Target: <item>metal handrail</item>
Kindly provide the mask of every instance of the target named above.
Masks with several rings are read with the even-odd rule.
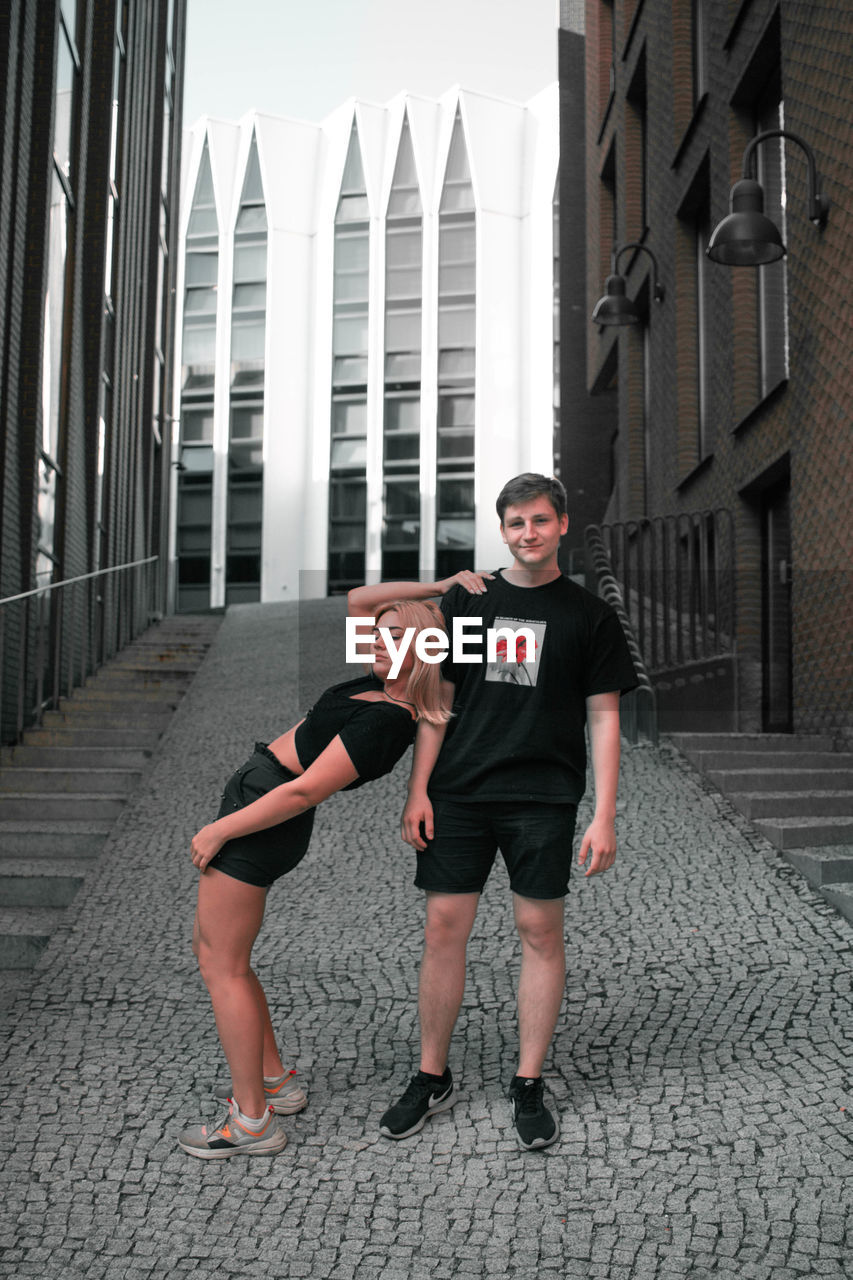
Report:
[[[48,593],[54,590],[98,577],[127,570],[141,565],[154,563],[159,559],[156,555],[121,565],[111,567],[54,583],[44,585],[16,595],[0,599],[0,607],[26,598]]]
[[[150,556],[45,585],[0,600],[0,742],[20,742],[25,728],[42,723],[45,710],[58,708],[62,694],[68,695],[149,625],[155,612],[154,603],[159,597],[156,570],[160,557]],[[10,714],[8,707],[12,691],[17,708]]]
[[[731,512],[725,508],[673,515],[593,526],[598,532],[607,567],[620,585],[624,603],[651,673],[675,669],[687,663],[736,653],[734,521]]]
[[[597,593],[613,607],[620,621],[636,672],[638,683],[637,687],[623,697],[621,711],[621,729],[628,741],[636,744],[641,736],[656,745],[658,741],[658,725],[656,696],[626,607],[621,588],[612,571],[611,563],[599,525],[588,525],[584,537],[588,565],[593,571]]]

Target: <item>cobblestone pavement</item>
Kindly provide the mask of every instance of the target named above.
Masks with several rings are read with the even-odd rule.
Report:
[[[573,883],[566,917],[570,965],[565,1004],[545,1074],[562,1119],[563,1140],[545,1152],[522,1153],[514,1142],[504,1090],[515,1067],[514,990],[518,964],[505,871],[496,869],[485,893],[470,949],[469,984],[450,1059],[462,1087],[458,1104],[410,1140],[393,1144],[377,1134],[378,1117],[407,1081],[417,1051],[416,984],[421,941],[421,896],[412,886],[412,854],[396,835],[407,769],[322,808],[310,856],[272,892],[256,959],[274,1014],[311,1097],[307,1111],[284,1120],[290,1144],[274,1159],[197,1162],[175,1147],[176,1132],[190,1122],[221,1119],[210,1091],[223,1066],[208,1002],[189,948],[196,876],[188,855],[189,836],[215,809],[224,779],[252,745],[291,723],[328,681],[347,676],[337,601],[303,606],[300,634],[310,658],[297,679],[295,606],[233,609],[160,745],[157,758],[29,983],[7,1016],[3,1109],[1,1276],[72,1280],[158,1280],[162,1277],[315,1277],[399,1280],[424,1277],[732,1277],[765,1280],[853,1275],[853,1101],[850,1090],[853,932],[780,861],[774,850],[669,747],[624,750],[619,864],[608,876]]]

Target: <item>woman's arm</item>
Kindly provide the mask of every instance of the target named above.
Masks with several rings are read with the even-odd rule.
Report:
[[[202,871],[228,840],[273,827],[315,806],[356,779],[358,774],[340,738],[337,734],[308,769],[292,781],[282,784],[252,803],[203,827],[193,838],[191,846],[193,864]]]
[[[462,585],[470,594],[483,594],[486,590],[485,580],[493,578],[492,574],[465,570],[442,580],[431,582],[404,581],[369,584],[348,591],[348,612],[351,617],[372,617],[381,606],[395,600],[426,600],[442,596],[454,585]]]

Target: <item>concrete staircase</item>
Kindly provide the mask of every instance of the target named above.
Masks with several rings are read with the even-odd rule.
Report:
[[[170,616],[150,628],[53,710],[44,714],[42,727],[26,731],[22,744],[0,750],[0,970],[31,969],[97,858],[115,820],[149,766],[156,745],[208,649],[221,622],[220,616]]]
[[[671,741],[782,853],[785,858],[845,917],[853,923],[853,754],[834,751],[831,737],[763,734],[684,734],[671,734]]]

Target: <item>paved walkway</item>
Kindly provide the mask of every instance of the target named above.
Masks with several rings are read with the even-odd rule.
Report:
[[[337,1280],[572,1276],[619,1280],[707,1276],[759,1280],[853,1275],[852,928],[818,900],[740,816],[667,747],[625,749],[618,868],[593,882],[574,881],[567,912],[570,976],[546,1080],[562,1116],[563,1140],[546,1152],[522,1154],[513,1139],[503,1090],[514,1069],[514,989],[518,960],[503,869],[488,884],[470,948],[469,983],[451,1057],[462,1087],[458,1104],[409,1141],[394,1144],[377,1135],[378,1117],[407,1080],[417,1050],[415,995],[421,936],[421,895],[411,886],[412,854],[396,837],[406,769],[322,808],[309,858],[273,892],[256,958],[277,1023],[298,1061],[311,1105],[285,1122],[290,1145],[274,1160],[194,1162],[177,1149],[174,1136],[187,1122],[219,1118],[209,1090],[223,1068],[210,1010],[188,945],[196,875],[188,857],[189,837],[216,807],[223,779],[252,745],[292,722],[328,681],[346,677],[338,602],[304,606],[298,630],[294,605],[230,610],[146,777],[29,984],[7,1015],[2,1134],[0,1275],[51,1280],[160,1280],[164,1277],[333,1277]]]

